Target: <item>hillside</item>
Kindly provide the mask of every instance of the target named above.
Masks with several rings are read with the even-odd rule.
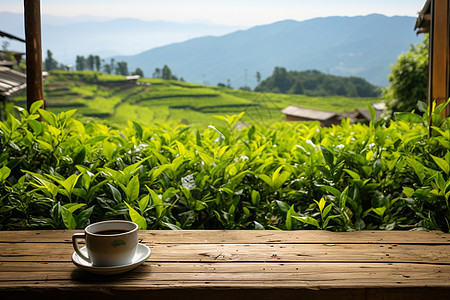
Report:
[[[215,85],[220,82],[229,82],[234,89],[247,85],[253,88],[256,84],[256,72],[260,72],[262,78],[268,77],[276,65],[291,70],[302,70],[315,69],[328,74],[361,77],[378,86],[387,86],[390,67],[396,60],[400,53],[408,51],[411,43],[416,44],[422,40],[414,32],[415,17],[390,17],[375,15],[352,17],[330,17],[299,21],[288,20],[239,31],[218,37],[204,37],[192,39],[188,41],[152,49],[133,56],[116,57],[116,60],[127,60],[130,71],[140,66],[146,76],[150,76],[156,68],[167,64],[177,76],[182,77],[187,81]]]
[[[255,91],[264,92],[278,92],[290,94],[302,94],[310,96],[335,96],[335,95],[351,97],[376,97],[380,96],[380,90],[362,78],[356,77],[344,77],[325,74],[315,70],[309,70],[300,72],[296,71],[288,71],[284,68],[280,67],[275,67],[273,74],[261,82],[255,89]]]
[[[208,86],[177,81],[157,79],[140,79],[137,83],[127,82],[123,76],[102,74],[93,72],[78,72],[52,71],[45,82],[45,97],[48,110],[55,112],[64,110],[77,109],[77,113],[87,118],[102,119],[111,124],[126,124],[129,120],[138,121],[145,125],[149,125],[160,122],[172,124],[191,124],[198,127],[204,127],[217,121],[215,115],[230,115],[245,112],[242,120],[247,123],[258,123],[269,124],[275,121],[283,121],[284,115],[279,111],[291,104],[311,108],[316,108],[339,112],[352,111],[356,108],[366,108],[369,104],[380,100],[372,98],[322,97],[310,97],[302,95],[292,95],[251,92],[214,86]],[[25,96],[18,96],[12,99],[16,105],[25,106]]]

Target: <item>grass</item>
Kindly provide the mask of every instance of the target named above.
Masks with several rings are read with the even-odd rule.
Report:
[[[75,72],[57,71],[51,72],[44,85],[44,94],[48,110],[56,113],[65,110],[76,109],[79,116],[96,119],[100,118],[109,123],[126,124],[129,120],[136,121],[148,126],[160,122],[166,122],[176,124],[187,124],[197,127],[204,127],[216,122],[215,115],[230,115],[245,112],[242,121],[246,123],[258,123],[267,124],[285,120],[281,110],[289,105],[294,105],[337,112],[351,112],[358,108],[366,108],[370,103],[379,102],[381,99],[371,98],[324,97],[310,97],[302,95],[291,95],[267,93],[259,93],[214,86],[207,86],[198,84],[169,80],[145,78],[139,80],[138,84],[126,81],[124,76],[102,74],[98,72]],[[25,96],[20,95],[11,99],[15,105],[26,106]]]

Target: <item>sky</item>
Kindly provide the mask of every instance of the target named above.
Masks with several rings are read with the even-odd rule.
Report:
[[[299,21],[318,17],[337,16],[347,16],[366,15],[374,13],[378,13],[390,16],[398,15],[403,16],[416,16],[427,0],[70,0],[41,0],[41,13],[51,15],[67,17],[73,17],[83,15],[94,16],[102,19],[130,17],[145,20],[163,20],[181,22],[203,21],[217,24],[241,26],[252,26],[271,23],[282,20],[291,19]],[[0,11],[23,13],[23,0],[1,0]]]

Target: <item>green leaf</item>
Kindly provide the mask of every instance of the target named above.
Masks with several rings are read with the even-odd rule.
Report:
[[[61,214],[65,227],[70,230],[76,229],[76,223],[75,219],[72,214],[68,209],[63,206],[62,208],[61,206]]]
[[[255,225],[255,228],[253,229],[258,230],[265,230],[264,226],[259,223],[260,222],[254,221],[253,221]]]
[[[419,111],[423,113],[426,113],[428,110],[428,105],[423,101],[418,101],[418,102],[417,106]]]
[[[76,216],[75,217],[76,223],[78,228],[82,228],[86,226],[89,222],[89,219],[94,209],[94,206],[92,206],[88,208],[83,210]]]
[[[326,163],[327,163],[328,166],[332,167],[334,162],[334,156],[332,152],[328,149],[325,147],[321,145],[320,147]]]
[[[173,230],[181,230],[183,229],[178,226],[177,225],[166,222],[163,222],[161,223],[170,229]]]
[[[52,198],[54,199],[59,189],[56,185],[39,174],[24,170],[22,171],[29,174],[42,185],[35,184],[34,182],[31,182],[31,186],[32,185],[45,192],[49,193]]]
[[[106,141],[104,141],[103,144],[103,150],[102,152],[105,157],[110,161],[112,161],[114,157],[114,155],[116,148],[116,144]]]
[[[198,153],[200,157],[206,165],[211,166],[212,166],[212,165],[214,161],[214,159],[204,152],[199,150],[198,149]]]
[[[250,126],[250,127],[247,134],[249,140],[253,140],[254,138],[254,137],[256,130],[255,126],[251,125],[253,126]]]
[[[334,215],[332,216],[328,216],[323,223],[322,228],[322,229],[326,229],[326,228],[328,225],[329,221],[335,218],[341,217],[338,215]]]
[[[419,115],[412,113],[397,112],[395,113],[394,113],[396,120],[411,123],[423,123],[423,121],[421,117]]]
[[[36,113],[38,109],[43,108],[44,101],[42,100],[38,100],[34,102],[33,102],[31,106],[30,107],[30,114],[34,114]]]
[[[87,140],[85,144],[92,145],[94,145],[100,142],[105,140],[108,137],[106,136],[98,135],[100,136],[96,136],[88,140]]]
[[[304,223],[315,226],[316,227],[319,229],[321,228],[318,221],[315,219],[309,216],[302,216],[304,217],[297,216],[293,216],[293,218],[298,220]]]
[[[407,197],[411,198],[415,190],[413,188],[407,187],[403,187],[403,192]]]
[[[288,180],[291,175],[291,173],[286,171],[287,172],[282,172],[281,174],[277,175],[273,182],[273,187],[274,189],[278,189]]]
[[[118,203],[120,203],[122,200],[122,196],[119,190],[115,187],[108,183],[107,185],[110,187],[114,200]]]
[[[372,105],[368,105],[369,113],[370,111],[371,121],[374,122],[375,122],[376,114],[374,107]]]
[[[353,171],[348,169],[344,169],[344,171],[348,173],[352,178],[356,180],[360,180],[361,179],[359,174]]]
[[[42,109],[38,109],[39,112],[43,119],[47,121],[50,125],[57,126],[57,120],[55,114],[52,113]]]
[[[335,197],[339,199],[341,196],[341,192],[335,188],[330,186],[321,186],[321,188],[329,192],[335,196]]]
[[[142,140],[143,134],[143,130],[140,124],[134,121],[131,123],[133,123],[133,127],[136,132],[137,137],[141,140]]]
[[[450,165],[446,160],[436,156],[430,155],[438,166],[447,174],[449,174],[450,170]]]
[[[10,170],[7,166],[3,166],[0,170],[0,182],[2,182],[6,180],[9,176],[11,172],[11,168]]]
[[[37,141],[41,147],[41,149],[46,150],[53,151],[53,146],[46,142],[41,140],[37,140]]]
[[[320,201],[313,200],[318,204],[319,209],[321,213],[321,215],[325,206],[326,202],[324,198],[321,198]]]
[[[86,205],[87,204],[81,203],[69,203],[62,206],[62,207],[67,209],[70,213],[73,213],[78,209]]]
[[[234,214],[235,210],[235,207],[233,203],[229,208],[228,213],[230,214]]]
[[[142,199],[139,200],[139,206],[141,213],[143,213],[147,207],[150,200],[150,199],[149,195],[144,196]]]
[[[58,181],[65,189],[69,194],[71,194],[73,189],[75,186],[78,180],[78,178],[83,174],[77,174],[79,175],[73,174],[63,181]]]
[[[292,230],[292,218],[291,218],[294,205],[292,205],[288,211],[286,215],[286,223],[285,221],[286,229],[288,230]]]
[[[149,191],[151,198],[152,201],[157,213],[157,217],[159,218],[161,217],[163,212],[164,212],[164,206],[163,201],[159,196],[158,194],[148,187],[147,188],[148,192]]]
[[[325,218],[329,213],[332,208],[332,204],[329,204],[328,207],[327,205],[323,211],[323,218]],[[325,224],[324,227],[326,226]]]
[[[252,190],[251,197],[252,203],[255,207],[256,206],[259,204],[260,200],[260,193],[258,191],[254,190]]]
[[[419,179],[421,184],[423,184],[423,181],[425,177],[425,170],[423,165],[419,162],[411,158],[407,157],[406,158],[406,159],[409,164],[414,170]]]
[[[44,128],[41,122],[34,120],[30,120],[29,119],[28,124],[34,132],[36,136],[40,135],[43,131]]]
[[[372,208],[373,213],[374,212],[381,217],[383,217],[384,214],[386,210],[386,207],[380,207],[378,208]]]
[[[131,180],[129,182],[126,188],[126,193],[128,201],[131,203],[136,200],[139,196],[139,191],[140,187],[139,178],[138,176],[133,176]]]
[[[276,200],[276,202],[280,210],[285,214],[289,211],[290,207],[288,204],[282,201],[278,200]]]
[[[144,217],[142,216],[133,208],[125,201],[124,202],[129,210],[129,214],[132,221],[133,222],[137,224],[139,229],[142,230],[146,230],[147,228],[147,223]]]
[[[346,187],[339,198],[339,207],[342,211],[345,208],[347,200],[348,196],[347,198],[349,187],[350,186],[346,186]]]
[[[275,185],[270,177],[265,174],[257,174],[257,177],[264,181],[266,184],[273,188]]]
[[[73,158],[74,164],[79,165],[77,164],[81,164],[84,160],[86,155],[86,148],[84,146],[80,146],[79,149],[75,154]]]

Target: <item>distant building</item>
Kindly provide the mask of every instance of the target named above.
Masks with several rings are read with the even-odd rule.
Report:
[[[0,112],[0,120],[6,119],[4,115],[6,102],[8,98],[15,93],[25,88],[26,88],[26,75],[20,72],[13,70],[9,67],[0,65],[0,105],[1,103]]]
[[[338,113],[320,110],[300,107],[294,105],[290,105],[281,111],[282,113],[286,115],[286,121],[320,121],[321,126],[326,127],[333,125],[340,125],[342,117]]]
[[[21,52],[11,51],[0,51],[0,120],[5,120],[6,103],[8,98],[15,93],[26,88],[26,74],[16,71],[12,69],[14,65],[19,65],[22,57],[25,53]],[[11,39],[20,41],[25,43],[25,40],[22,39],[15,36],[2,31],[0,31],[0,37],[5,37]],[[10,60],[12,55],[15,61]]]
[[[418,15],[415,26],[415,30],[417,30],[417,34],[422,33],[429,33],[429,61],[428,84],[428,104],[431,109],[433,101],[438,105],[445,102],[450,96],[450,18],[450,0],[427,0]],[[450,104],[441,112],[446,117],[450,116]]]
[[[371,121],[371,117],[369,109],[355,109],[354,113],[350,116],[347,116],[351,119],[351,123],[360,123],[367,124]],[[375,109],[375,121],[377,121],[381,116],[386,107],[384,103],[375,103],[370,105]]]

